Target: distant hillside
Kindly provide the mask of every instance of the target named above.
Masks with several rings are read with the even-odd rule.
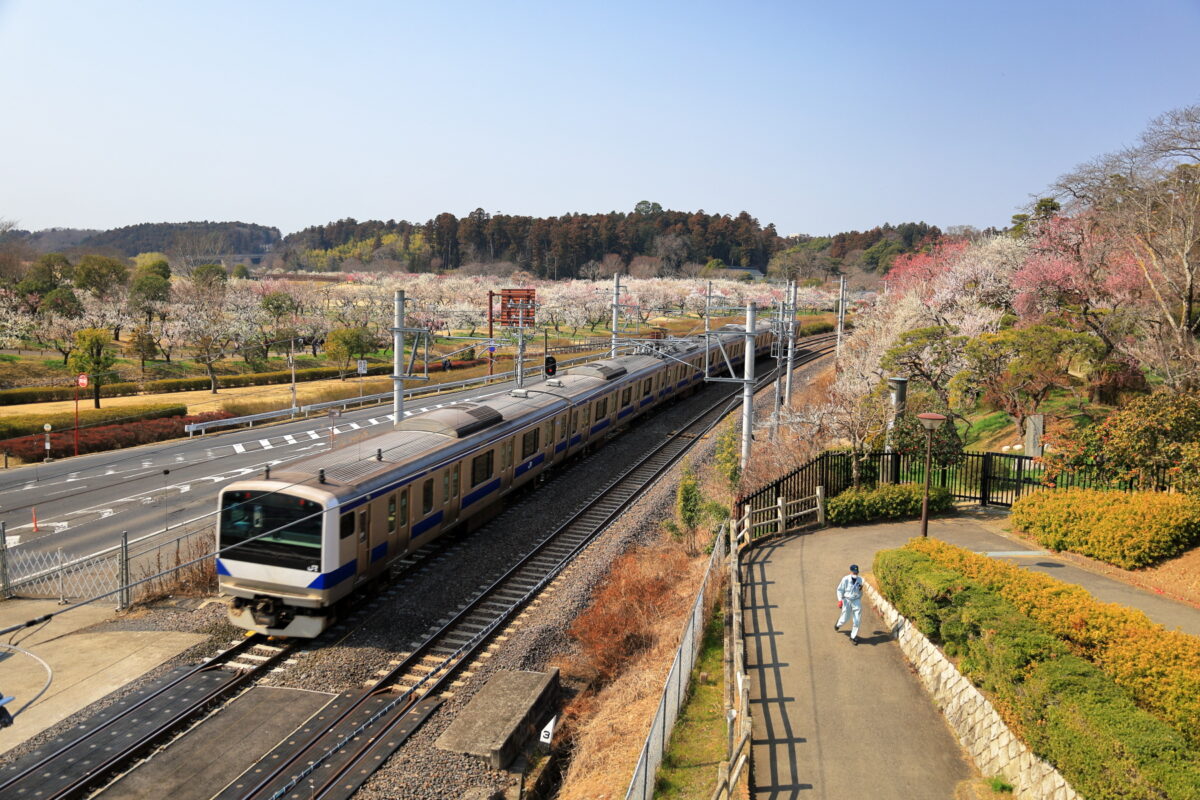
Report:
[[[415,271],[440,270],[503,262],[546,278],[590,277],[612,271],[615,262],[631,271],[666,272],[697,270],[715,259],[729,266],[763,269],[784,243],[772,224],[764,225],[745,211],[735,216],[663,209],[659,204],[643,200],[632,211],[597,214],[568,213],[561,216],[541,218],[488,213],[480,208],[462,218],[446,212],[424,223],[341,220],[288,235],[276,250],[288,268],[313,270],[404,269]]]
[[[204,221],[179,223],[145,223],[113,229],[92,235],[81,243],[81,247],[114,250],[128,257],[145,252],[162,252],[185,255],[257,254],[266,252],[281,239],[280,231],[276,228],[241,222],[213,222]]]
[[[35,231],[14,230],[7,233],[6,240],[19,243],[38,254],[53,252],[102,252],[110,255],[130,257],[146,252],[161,252],[195,258],[217,258],[224,255],[266,253],[282,238],[278,229],[250,223],[201,221],[178,223],[144,223],[103,231],[80,229],[58,228]]]

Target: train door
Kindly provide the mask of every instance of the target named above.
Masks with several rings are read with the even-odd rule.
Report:
[[[409,488],[404,488],[398,494],[399,499],[397,525],[398,531],[397,536],[398,552],[407,552],[411,538],[409,534]]]
[[[357,512],[357,526],[356,530],[357,542],[357,571],[358,579],[361,580],[365,578],[370,567],[370,509],[369,504],[361,507]]]

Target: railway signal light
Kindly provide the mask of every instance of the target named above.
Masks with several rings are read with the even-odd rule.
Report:
[[[557,369],[557,363],[555,357],[551,356],[546,356],[545,361],[545,375],[548,377],[555,376]]]

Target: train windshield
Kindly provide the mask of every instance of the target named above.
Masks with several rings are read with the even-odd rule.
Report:
[[[220,523],[220,542],[223,558],[315,571],[320,569],[321,534],[323,506],[317,502],[277,492],[247,491],[230,491],[223,495]]]

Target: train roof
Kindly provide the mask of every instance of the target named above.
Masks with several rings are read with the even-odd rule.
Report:
[[[528,425],[530,416],[541,416],[536,412],[564,404],[572,405],[604,390],[612,380],[628,375],[633,376],[662,364],[662,356],[641,354],[621,356],[570,368],[557,378],[532,382],[523,389],[503,392],[479,401],[462,401],[407,416],[398,427],[377,435],[281,466],[273,475],[276,480],[309,484],[317,481],[323,469],[326,482],[321,487],[340,495],[352,485],[367,482],[377,473],[390,473],[397,465],[409,463],[418,471],[433,467],[453,455],[479,447],[478,434],[499,434]],[[701,351],[699,344],[679,341],[669,345],[672,354],[683,355]]]

